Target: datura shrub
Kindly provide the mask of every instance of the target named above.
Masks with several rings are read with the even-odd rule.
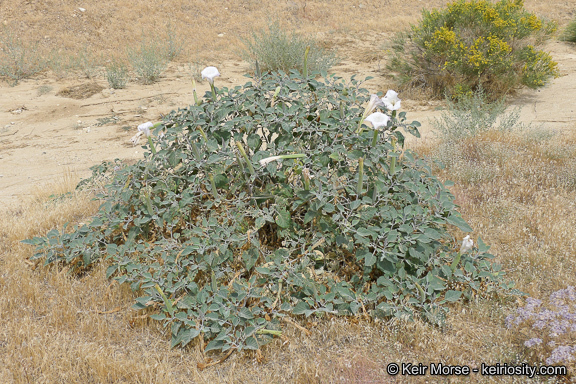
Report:
[[[469,95],[481,86],[492,99],[497,99],[522,85],[532,88],[542,87],[549,78],[558,76],[557,63],[553,61],[550,55],[536,48],[556,30],[555,23],[544,21],[524,9],[522,0],[502,0],[495,3],[485,0],[461,0],[449,4],[445,9],[428,11],[424,9],[421,22],[417,25],[412,25],[411,31],[399,33],[395,38],[391,52],[391,58],[388,68],[394,72],[397,80],[404,86],[430,88],[439,98],[447,94],[456,98],[462,95]]]
[[[159,124],[142,124],[136,137],[148,135],[144,159],[130,166],[118,161],[93,167],[93,177],[80,184],[82,188],[97,188],[102,203],[97,214],[87,223],[50,232],[24,242],[38,247],[33,258],[66,265],[76,273],[89,273],[95,263],[106,262],[108,277],[129,285],[140,295],[133,308],[144,311],[170,329],[173,345],[185,346],[196,338],[206,350],[257,349],[282,333],[282,320],[287,317],[322,317],[338,315],[411,319],[418,316],[441,325],[448,303],[511,288],[481,238],[461,246],[448,230],[472,231],[461,216],[446,185],[433,176],[427,163],[403,148],[404,137],[399,128],[418,136],[418,122],[408,122],[395,92],[389,91],[384,100],[369,94],[354,77],[349,81],[327,74],[304,76],[296,72],[268,74],[233,89],[215,87],[192,105],[171,113]],[[362,125],[365,118],[374,126]]]

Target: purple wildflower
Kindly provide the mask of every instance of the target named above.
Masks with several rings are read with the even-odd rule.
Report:
[[[538,338],[532,338],[524,343],[525,346],[531,348],[529,347],[533,347],[535,345],[539,345],[542,343],[542,339]]]

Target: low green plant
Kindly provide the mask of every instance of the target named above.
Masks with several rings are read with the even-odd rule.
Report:
[[[114,89],[121,89],[125,88],[129,78],[128,68],[122,61],[116,60],[112,60],[112,62],[105,67],[106,75],[107,80],[110,87]]]
[[[561,40],[566,41],[572,42],[576,43],[576,19],[572,21],[565,27],[565,28],[561,36]]]
[[[519,122],[521,109],[518,107],[508,111],[503,98],[491,102],[481,88],[471,94],[461,97],[458,102],[447,98],[448,109],[442,112],[440,118],[435,118],[432,122],[435,134],[439,140],[432,153],[432,158],[451,170],[453,177],[457,177],[462,183],[473,183],[491,180],[497,177],[500,169],[496,165],[507,160],[513,153],[506,151],[500,151],[498,145],[485,138],[481,140],[477,138],[487,133],[522,132],[533,132],[532,126]]]
[[[144,84],[152,84],[158,81],[167,64],[166,51],[159,40],[144,38],[141,42],[139,47],[135,49],[128,49],[128,57],[134,71],[140,81]]]
[[[40,96],[50,93],[53,89],[53,87],[52,86],[44,85],[39,87],[38,87],[37,91],[37,95]]]
[[[551,77],[559,76],[557,65],[549,54],[535,48],[554,32],[556,27],[554,23],[544,21],[524,9],[522,0],[501,0],[495,3],[485,0],[460,0],[449,4],[445,9],[428,11],[424,10],[419,24],[411,26],[411,31],[398,34],[394,42],[388,69],[396,73],[395,77],[402,86],[430,88],[437,97],[447,93],[456,98],[482,87],[492,100],[497,99],[522,85],[534,88],[542,86]]]
[[[282,333],[282,319],[288,316],[358,316],[412,318],[419,316],[435,324],[442,324],[449,303],[511,287],[503,282],[500,266],[492,263],[488,248],[479,238],[475,249],[467,238],[466,247],[461,247],[448,230],[454,226],[464,231],[472,231],[460,215],[446,186],[432,174],[429,165],[409,150],[403,151],[404,136],[399,128],[417,136],[419,123],[406,121],[406,113],[379,108],[391,121],[379,130],[361,125],[375,99],[354,77],[348,82],[332,75],[313,73],[308,77],[296,71],[266,74],[235,88],[213,88],[198,103],[168,114],[162,123],[141,125],[140,134],[149,135],[144,159],[131,166],[118,161],[93,167],[93,176],[78,187],[87,189],[95,182],[102,202],[98,213],[85,225],[52,230],[44,236],[23,241],[38,247],[33,258],[68,265],[74,273],[87,273],[96,262],[108,263],[107,276],[129,286],[140,295],[133,308],[152,310],[151,318],[162,322],[170,331],[173,346],[184,346],[196,339],[206,342],[204,351],[257,349]]]
[[[184,53],[186,43],[181,34],[178,34],[172,25],[173,24],[168,23],[166,27],[166,36],[164,52],[165,57],[169,61],[173,61]]]
[[[75,57],[72,58],[73,62],[73,66],[81,71],[84,76],[89,79],[94,79],[98,74],[98,69],[99,61],[97,57],[92,52],[85,48],[84,48],[78,52]]]
[[[16,86],[20,80],[28,78],[47,69],[47,62],[42,55],[37,44],[29,46],[25,44],[17,37],[15,33],[5,26],[0,33],[0,77],[5,78],[11,86]]]
[[[519,106],[506,114],[506,106],[504,97],[494,101],[490,101],[483,88],[479,88],[474,92],[461,96],[458,102],[447,98],[447,110],[442,112],[441,117],[433,119],[434,133],[445,141],[452,142],[459,140],[465,137],[472,137],[489,130],[495,130],[503,132],[517,129],[521,129],[525,126],[519,122],[520,110]]]
[[[266,29],[253,32],[251,38],[241,40],[246,46],[244,50],[240,53],[243,59],[252,64],[255,73],[259,71],[263,73],[280,70],[288,73],[291,70],[297,70],[303,73],[304,63],[304,54],[306,47],[310,47],[308,60],[308,69],[312,71],[326,71],[336,63],[337,59],[334,54],[329,52],[324,49],[313,39],[301,36],[293,32],[289,34],[282,29],[278,22],[270,24]]]

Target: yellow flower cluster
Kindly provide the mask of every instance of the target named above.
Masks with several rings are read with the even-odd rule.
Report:
[[[524,9],[523,0],[456,0],[441,10],[423,11],[423,19],[417,26],[413,26],[410,38],[420,51],[415,57],[415,62],[406,78],[414,79],[413,71],[421,73],[423,78],[441,93],[448,89],[452,92],[466,93],[480,84],[493,87],[488,91],[501,92],[522,84],[535,87],[541,85],[552,76],[557,76],[557,65],[548,54],[527,45],[530,41],[541,42],[553,33],[555,27],[553,23],[543,21],[533,14]]]

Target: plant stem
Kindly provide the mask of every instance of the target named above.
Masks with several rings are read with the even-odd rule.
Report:
[[[242,145],[239,141],[236,141],[236,144],[241,154],[244,158],[247,163],[249,170],[250,174],[253,175],[255,174],[255,170]]]
[[[215,88],[213,83],[210,84],[211,88],[212,96],[214,102],[216,102],[216,93]]]
[[[272,330],[265,329],[261,329],[256,332],[258,334],[270,334],[276,336],[280,336],[282,335],[282,331]]]
[[[152,153],[154,154],[152,155],[156,155],[156,153],[157,153],[154,145],[152,141],[152,137],[150,136],[147,137]]]
[[[214,178],[212,174],[209,174],[209,178],[211,183],[212,191],[213,195],[215,199],[219,199],[219,194],[218,194],[214,180]]]
[[[205,141],[207,142],[207,137],[205,133],[201,127],[202,126],[198,126],[197,128],[200,132]]]
[[[199,151],[194,141],[190,141],[191,146],[197,161],[199,161],[201,160],[201,156]]]
[[[357,188],[357,195],[361,195],[363,188],[364,165],[364,160],[365,159],[361,158],[359,160],[359,176]]]
[[[379,131],[376,129],[374,129],[372,144],[372,147],[376,146],[377,142],[378,136]]]
[[[198,107],[200,104],[200,102],[197,96],[196,87],[196,83],[194,78],[192,78],[193,88],[193,94],[195,103]]]
[[[166,306],[169,313],[173,318],[174,315],[174,308],[173,308],[171,300],[166,297],[166,296],[158,284],[155,284],[155,288],[161,296]]]
[[[391,156],[390,163],[390,173],[391,175],[395,173],[396,163],[396,158],[395,156]],[[392,136],[391,142],[393,147],[393,151],[395,151],[396,147],[396,137],[394,136]],[[392,153],[395,155],[395,152]]]

